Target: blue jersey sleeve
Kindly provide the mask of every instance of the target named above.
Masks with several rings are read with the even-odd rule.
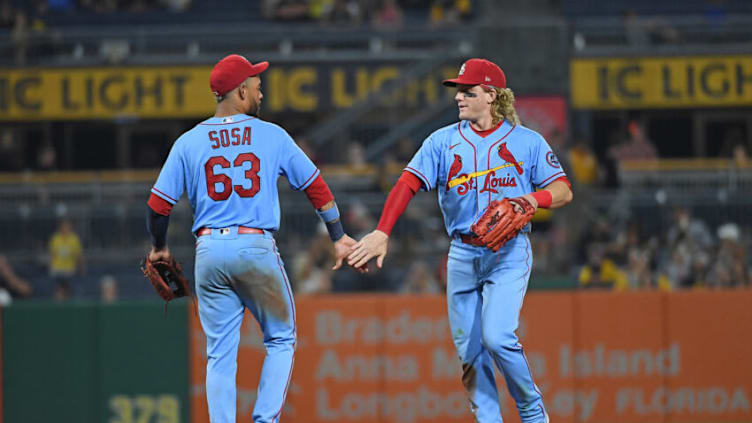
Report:
[[[179,138],[174,144],[161,170],[157,180],[152,189],[151,192],[173,205],[177,203],[179,199],[185,191],[185,163]]]
[[[282,157],[280,164],[282,174],[286,176],[290,185],[293,190],[305,190],[316,178],[320,172],[318,168],[286,132],[282,129],[283,135]]]
[[[544,187],[560,177],[566,175],[557,157],[543,137],[538,134],[536,146],[533,148],[532,165],[532,180],[534,187],[539,188]]]
[[[417,176],[422,181],[422,190],[429,191],[436,187],[438,178],[441,155],[438,150],[436,137],[432,135],[425,140],[420,148],[416,153],[408,164],[405,170],[410,172]]]

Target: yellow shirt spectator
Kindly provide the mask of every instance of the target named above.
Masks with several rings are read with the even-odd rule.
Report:
[[[628,289],[628,279],[626,273],[618,268],[612,260],[608,259],[603,259],[600,264],[600,269],[593,269],[589,264],[583,267],[579,275],[579,281],[580,285],[587,288],[596,287],[611,287],[617,291],[623,291]]]
[[[585,144],[580,142],[573,147],[569,152],[569,159],[571,170],[576,181],[580,183],[589,185],[595,183],[598,177],[598,165],[596,157],[588,148]]]
[[[61,230],[55,233],[50,240],[49,246],[51,260],[50,265],[51,274],[60,275],[73,276],[82,257],[82,246],[79,238],[77,234],[68,228],[64,229],[61,226]]]

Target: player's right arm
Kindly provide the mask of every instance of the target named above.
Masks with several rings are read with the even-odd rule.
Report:
[[[435,133],[427,139],[412,159],[389,194],[383,208],[379,223],[376,229],[361,239],[348,257],[348,263],[355,267],[365,266],[372,258],[376,258],[377,267],[381,268],[388,249],[388,242],[390,234],[396,222],[405,210],[411,200],[421,187],[428,191],[437,183],[441,156],[440,149],[436,146],[441,138]]]
[[[160,172],[158,179],[151,190],[151,194],[147,204],[147,230],[151,236],[152,246],[148,256],[149,260],[153,262],[162,259],[169,259],[170,255],[166,239],[169,222],[169,215],[171,210],[185,190],[184,162],[180,147],[180,138],[174,144]]]

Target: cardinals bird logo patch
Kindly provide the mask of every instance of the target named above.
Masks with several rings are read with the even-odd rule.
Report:
[[[499,157],[509,163],[513,164],[518,174],[521,175],[523,174],[523,169],[512,154],[507,148],[506,143],[502,143],[498,148],[498,153]]]
[[[452,164],[450,167],[447,182],[446,190],[449,191],[450,188],[449,183],[459,172],[462,168],[462,158],[458,154],[454,154],[454,159]]]

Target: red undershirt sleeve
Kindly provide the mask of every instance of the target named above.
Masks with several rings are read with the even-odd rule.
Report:
[[[421,187],[421,182],[419,178],[410,172],[404,171],[398,181],[390,192],[384,205],[377,229],[389,235],[398,219],[405,210],[411,200]]]
[[[172,205],[168,202],[152,193],[151,194],[147,204],[155,213],[165,216],[169,216],[172,208]]]
[[[328,186],[319,174],[317,177],[304,191],[310,201],[316,210],[318,209],[335,199]]]
[[[567,184],[571,191],[572,186],[571,183],[566,176],[561,176],[553,181],[553,182],[557,181],[561,181]]]

